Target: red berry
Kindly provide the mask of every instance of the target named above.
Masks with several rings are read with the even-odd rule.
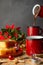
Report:
[[[4,36],[0,35],[0,40],[5,40]]]
[[[21,47],[20,49],[19,47],[18,54],[22,54],[23,53],[23,49]]]
[[[4,35],[7,36],[10,34],[7,32],[5,32]]]
[[[22,34],[22,38],[24,38],[24,34]]]
[[[8,36],[9,40],[11,37],[12,36]]]
[[[11,60],[13,60],[15,58],[11,55],[10,54],[8,58]]]
[[[2,32],[0,30],[0,35],[2,35]]]
[[[15,25],[13,24],[9,27],[12,29],[16,28],[15,27]]]
[[[17,27],[16,30],[20,30],[21,27]]]
[[[17,39],[18,35],[17,32],[16,34],[15,32],[14,35]]]
[[[8,25],[6,25],[6,29],[9,29],[11,27]]]
[[[18,49],[21,51],[23,51],[23,49],[21,48]]]

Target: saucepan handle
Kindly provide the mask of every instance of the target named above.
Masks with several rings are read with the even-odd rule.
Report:
[[[40,29],[39,33],[40,31],[39,35],[42,35],[43,33],[43,29],[41,27]]]
[[[42,39],[41,50],[42,48],[41,52],[43,53],[43,39]]]
[[[43,34],[43,28],[42,30],[42,36]]]

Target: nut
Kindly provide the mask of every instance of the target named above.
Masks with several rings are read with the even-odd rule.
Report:
[[[26,61],[24,60],[18,60],[18,62],[23,63]]]
[[[18,63],[18,59],[16,58],[13,60],[16,65]]]

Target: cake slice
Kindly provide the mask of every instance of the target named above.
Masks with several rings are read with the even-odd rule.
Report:
[[[16,41],[14,40],[7,40],[5,41],[0,41],[0,58],[5,57],[3,58],[10,56],[8,55],[16,56],[20,55],[22,53],[21,49],[20,51],[18,47],[19,46],[15,47]],[[17,50],[17,48],[18,48],[18,49]]]
[[[14,40],[2,40],[4,41],[0,41],[0,48],[7,48],[14,47],[16,43],[16,41]]]
[[[0,57],[9,57],[7,56],[11,55],[15,56],[16,52],[16,50],[13,46],[13,48],[0,48]]]

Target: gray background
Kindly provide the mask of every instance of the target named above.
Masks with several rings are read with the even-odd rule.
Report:
[[[0,0],[0,28],[1,28],[7,24],[12,25],[10,24],[15,24],[17,26],[21,26],[22,31],[26,33],[27,29],[27,26],[33,25],[31,24],[34,22],[32,13],[32,9],[35,4],[38,4],[43,5],[43,0]],[[39,16],[36,21],[36,25],[37,25],[43,28],[43,18],[39,18]]]

